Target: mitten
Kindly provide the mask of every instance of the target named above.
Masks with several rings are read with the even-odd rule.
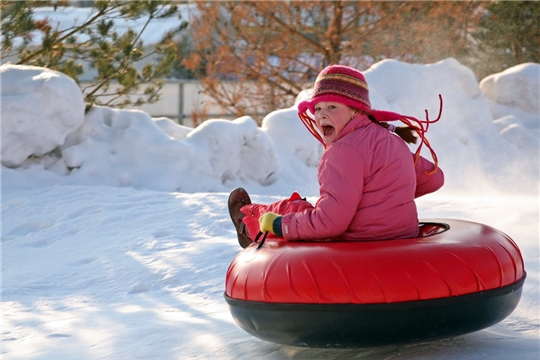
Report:
[[[282,223],[282,216],[272,212],[267,212],[260,217],[259,220],[260,227],[260,231],[264,233],[269,232],[278,236],[282,236],[282,231],[281,227]]]

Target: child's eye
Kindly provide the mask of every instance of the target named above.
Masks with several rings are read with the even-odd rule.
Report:
[[[321,108],[319,107],[315,107],[315,111],[317,112],[321,110]]]

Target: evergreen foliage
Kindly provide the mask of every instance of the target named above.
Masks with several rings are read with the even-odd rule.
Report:
[[[540,62],[540,3],[533,1],[498,1],[489,3],[486,11],[479,24],[479,31],[474,34],[474,39],[478,41],[476,53],[478,63],[471,65],[482,77],[525,62]]]
[[[68,75],[80,84],[80,78],[89,69],[95,71],[96,75],[91,85],[82,89],[88,106],[95,104],[121,107],[158,101],[163,77],[170,75],[177,57],[175,38],[187,27],[187,22],[179,20],[177,27],[166,32],[157,44],[151,44],[150,49],[146,49],[141,37],[150,22],[178,15],[178,8],[169,1],[156,0],[150,1],[128,1],[94,0],[92,10],[88,17],[66,28],[60,28],[49,19],[41,20],[34,20],[34,12],[37,7],[50,6],[59,11],[70,4],[66,1],[44,1],[27,0],[23,1],[2,1],[2,58],[16,55],[16,64],[40,66],[59,71]],[[143,20],[144,24],[139,32],[130,29],[123,33],[117,31],[115,24],[119,19],[130,20]],[[38,45],[31,42],[37,33],[43,38]],[[148,61],[153,54],[158,58],[154,61]],[[144,91],[139,90],[144,83]]]

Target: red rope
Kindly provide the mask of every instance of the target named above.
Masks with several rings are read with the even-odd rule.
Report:
[[[316,129],[316,125],[314,120],[305,113],[299,113],[299,116],[301,120],[311,134],[322,144],[324,148],[326,148],[326,144],[324,142],[322,137]]]
[[[437,118],[430,120],[428,110],[425,110],[426,120],[420,120],[414,117],[408,116],[403,116],[399,120],[413,129],[418,135],[421,141],[414,155],[414,163],[416,166],[422,148],[424,143],[429,150],[434,161],[434,169],[430,171],[426,171],[426,174],[431,175],[438,170],[438,158],[429,141],[425,135],[429,128],[429,125],[439,121],[441,117],[443,108],[443,100],[441,94],[439,94],[440,106]],[[300,112],[299,116],[301,120],[311,134],[326,148],[326,146],[321,135],[317,130],[315,121],[305,112]]]
[[[421,142],[416,151],[414,157],[414,162],[416,166],[423,145],[425,144],[428,148],[434,161],[434,169],[430,171],[426,171],[426,174],[430,175],[434,173],[438,170],[438,159],[435,152],[430,144],[429,140],[426,138],[425,134],[428,130],[430,124],[434,123],[440,120],[442,114],[443,104],[443,100],[441,95],[439,93],[440,106],[438,115],[436,119],[430,120],[428,110],[425,110],[426,120],[420,120],[416,118],[408,116],[403,116],[400,120],[409,127],[413,128],[420,138]],[[413,125],[412,122],[414,122],[417,126]]]

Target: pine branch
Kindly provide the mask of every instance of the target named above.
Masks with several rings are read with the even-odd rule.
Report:
[[[88,27],[101,18],[105,14],[107,13],[107,9],[102,9],[95,13],[95,15],[87,21],[80,26],[74,28],[70,31],[64,35],[57,39],[56,44],[62,43],[63,41],[79,32],[83,29]],[[22,59],[20,59],[16,64],[25,64],[29,62],[38,56],[44,53],[47,49],[41,47],[40,49]]]

